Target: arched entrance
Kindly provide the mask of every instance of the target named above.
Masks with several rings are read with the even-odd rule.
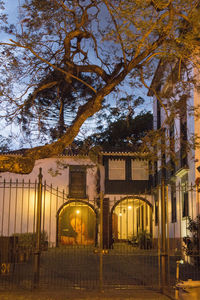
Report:
[[[59,210],[57,214],[57,245],[94,245],[96,242],[97,222],[96,213],[94,207],[90,204],[84,201],[80,200],[72,200],[63,204]]]
[[[139,234],[146,233],[152,235],[152,207],[151,203],[142,197],[128,197],[121,199],[117,202],[116,202],[111,211],[112,223],[112,237],[114,242],[127,241],[132,241],[137,238]]]

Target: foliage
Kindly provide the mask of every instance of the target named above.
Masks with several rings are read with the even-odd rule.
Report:
[[[145,230],[141,231],[138,234],[138,244],[140,249],[148,249],[152,248],[152,238],[150,233],[149,233]]]
[[[152,247],[152,237],[150,233],[145,230],[141,231],[140,231],[137,236],[133,235],[131,240],[130,243],[135,246],[137,246],[141,249],[151,249]]]
[[[142,138],[146,135],[149,130],[152,130],[153,124],[153,117],[151,113],[142,111],[141,113],[134,117],[130,116],[128,118],[123,116],[114,121],[108,122],[108,126],[102,130],[88,137],[84,142],[87,146],[87,148],[92,145],[99,146],[104,150],[116,150],[118,149],[123,150],[138,151],[139,147],[142,142]]]
[[[198,0],[149,0],[143,1],[117,0],[25,0],[20,10],[17,26],[9,24],[5,16],[0,15],[1,29],[9,36],[9,40],[2,39],[0,43],[0,60],[1,64],[0,73],[0,95],[1,117],[13,124],[25,117],[24,113],[28,108],[30,119],[37,121],[30,126],[31,133],[37,125],[43,129],[48,130],[52,129],[51,117],[55,110],[58,120],[61,106],[55,108],[59,101],[55,96],[49,98],[48,91],[56,90],[67,91],[69,86],[75,87],[75,81],[84,85],[90,92],[80,99],[80,85],[75,88],[74,116],[70,115],[69,111],[70,122],[66,124],[65,129],[60,137],[56,132],[57,141],[46,145],[46,139],[41,146],[25,150],[23,157],[2,157],[0,170],[18,173],[31,173],[35,160],[60,154],[66,147],[70,145],[78,134],[84,122],[93,116],[102,109],[103,102],[108,96],[118,100],[122,90],[130,90],[135,95],[138,88],[144,87],[149,88],[147,84],[155,71],[159,61],[172,73],[177,65],[178,75],[173,81],[180,82],[183,88],[187,87],[188,79],[184,80],[179,75],[183,73],[191,75],[191,72],[187,72],[187,66],[199,66],[199,48],[200,29]],[[50,118],[50,124],[43,124],[44,107]],[[40,104],[43,100],[45,103],[42,110]],[[155,89],[151,87],[152,94],[156,93]],[[27,120],[23,120],[22,125],[26,125]],[[41,91],[46,94],[40,98]]]
[[[5,137],[0,134],[0,152],[5,152],[9,151],[12,144],[12,138],[10,137]]]
[[[88,98],[92,94],[90,89],[81,82],[74,79],[73,78],[70,84],[67,84],[62,73],[60,74],[56,69],[39,82],[39,87],[52,81],[56,81],[55,85],[48,89],[37,92],[37,88],[32,93],[28,95],[23,107],[20,111],[16,122],[21,125],[23,131],[29,139],[33,140],[35,136],[38,144],[38,138],[42,141],[53,141],[61,137],[66,131],[76,113],[77,107],[83,100]],[[92,79],[93,78],[86,76],[80,78],[91,85]]]
[[[193,259],[195,264],[199,265],[200,263],[200,215],[198,215],[195,220],[190,217],[188,217],[188,224],[187,229],[189,230],[190,234],[190,236],[187,236],[183,238],[183,241],[185,245],[184,248],[186,255],[191,256]]]

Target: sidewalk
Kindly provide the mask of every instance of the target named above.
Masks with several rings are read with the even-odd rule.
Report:
[[[166,300],[173,299],[155,291],[142,289],[126,290],[117,290],[115,289],[111,290],[107,290],[103,292],[93,291],[94,290],[88,291],[81,290],[77,291],[68,289],[64,290],[45,291],[31,291],[33,292],[19,290],[15,291],[0,291],[0,300],[72,300],[101,300],[99,299],[106,300],[141,300],[145,299],[152,300]]]

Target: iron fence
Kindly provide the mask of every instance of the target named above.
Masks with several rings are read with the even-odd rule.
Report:
[[[100,198],[100,203],[94,199],[77,199],[69,198],[65,191],[46,184],[40,172],[38,180],[34,182],[14,181],[6,181],[0,182],[0,228],[1,232],[0,241],[0,285],[8,288],[19,286],[26,288],[42,287],[51,288],[68,287],[77,289],[84,288],[98,288],[115,287],[119,288],[132,287],[136,288],[142,286],[159,289],[163,286],[163,272],[165,272],[165,286],[174,286],[177,279],[177,266],[179,270],[179,279],[184,280],[190,278],[195,280],[200,279],[199,262],[199,255],[200,243],[199,235],[200,227],[197,219],[195,231],[191,226],[194,216],[198,215],[198,191],[195,186],[183,186],[179,185],[175,187],[176,200],[170,196],[175,191],[165,186],[166,234],[166,246],[164,254],[162,249],[161,222],[161,204],[160,200],[161,186],[156,190],[157,198],[153,196],[156,191],[152,191],[152,201],[151,205],[144,201],[142,195],[135,197],[114,198],[112,205],[108,211],[103,205],[103,194]],[[179,264],[180,260],[184,258],[184,264]],[[106,233],[110,242],[106,242]],[[176,207],[176,214],[173,212]]]

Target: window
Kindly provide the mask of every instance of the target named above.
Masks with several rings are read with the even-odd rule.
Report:
[[[181,167],[185,167],[187,164],[187,124],[187,99],[185,95],[180,99],[180,101],[181,105],[179,106],[181,107],[180,112],[180,159]]]
[[[182,215],[183,219],[184,217],[188,217],[189,215],[189,211],[188,196],[188,191],[184,191],[183,193],[182,204]]]
[[[148,165],[148,161],[141,160],[137,159],[133,160],[132,158],[132,180],[149,180],[149,174]]]
[[[119,159],[109,159],[108,174],[109,172],[108,176],[109,180],[125,180],[125,160]]]
[[[177,211],[176,202],[176,192],[175,187],[172,187],[171,194],[171,222],[174,223],[177,221],[177,213],[176,209]]]
[[[157,128],[158,130],[161,126],[161,112],[160,103],[157,99]]]
[[[83,166],[70,166],[69,172],[69,196],[72,197],[76,198],[80,197],[81,198],[85,198],[86,196],[86,168]]]
[[[172,176],[175,172],[175,136],[174,127],[174,123],[173,121],[170,127],[169,134],[170,132],[170,161],[171,169],[170,171],[172,172],[170,172]]]
[[[162,177],[165,178],[166,178],[166,128],[162,128],[161,141],[161,167]]]
[[[155,211],[155,225],[158,225],[158,212],[159,214],[158,207],[158,191],[154,194],[155,204],[155,209],[154,207]]]

